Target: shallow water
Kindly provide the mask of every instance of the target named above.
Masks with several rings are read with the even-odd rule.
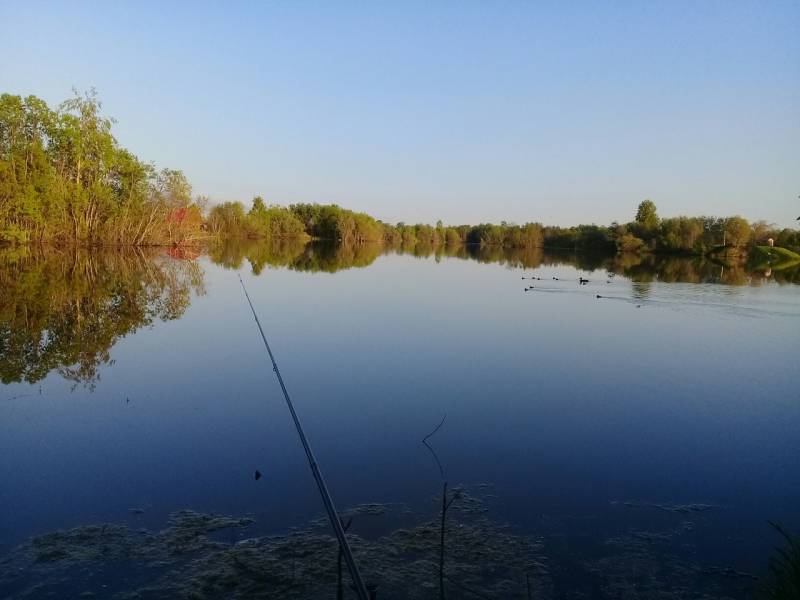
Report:
[[[237,277],[243,276],[338,507],[390,502],[424,518],[436,516],[441,474],[421,440],[446,415],[445,423],[431,440],[451,485],[483,486],[490,518],[541,542],[556,596],[612,597],[616,588],[606,580],[635,572],[631,550],[644,539],[661,544],[653,562],[677,561],[712,574],[707,578],[733,597],[746,597],[756,581],[748,576],[715,578],[715,568],[762,576],[776,539],[767,519],[800,531],[800,401],[799,392],[800,290],[796,271],[766,271],[686,259],[651,260],[475,250],[383,254],[371,247],[348,249],[247,246],[218,249],[204,255],[38,250],[0,252],[0,553],[8,555],[32,536],[93,523],[115,523],[158,531],[177,510],[252,517],[251,535],[280,534],[320,516],[322,506]],[[370,539],[393,528],[374,519],[356,524],[354,532]]]

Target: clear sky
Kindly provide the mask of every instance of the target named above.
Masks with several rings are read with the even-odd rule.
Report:
[[[218,201],[263,195],[270,203],[335,202],[391,222],[540,221],[556,225],[631,219],[640,200],[652,197],[663,217],[681,214],[737,214],[793,227],[800,203],[800,2],[370,2],[49,2],[0,0],[0,92],[38,95],[54,105],[76,89],[97,88],[107,113],[119,120],[115,132],[120,142],[145,160],[185,171],[197,192]]]

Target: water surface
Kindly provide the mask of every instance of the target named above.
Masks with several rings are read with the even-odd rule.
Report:
[[[33,536],[92,523],[120,523],[158,531],[178,509],[254,518],[247,535],[282,534],[321,515],[321,504],[237,276],[245,281],[339,508],[377,502],[405,508],[397,523],[436,516],[441,472],[420,439],[447,416],[432,442],[450,485],[484,491],[483,506],[492,520],[541,542],[551,594],[613,597],[624,578],[641,579],[628,564],[642,557],[619,540],[650,539],[658,562],[675,561],[696,573],[705,570],[711,592],[746,598],[757,582],[750,577],[716,576],[724,568],[761,577],[777,539],[766,522],[771,519],[800,530],[800,405],[797,388],[800,299],[797,270],[766,270],[686,258],[577,257],[571,254],[467,248],[385,253],[371,246],[342,248],[236,244],[205,253],[29,250],[4,251],[0,267],[0,550],[8,556]],[[353,532],[368,538],[386,534],[397,524],[379,519],[357,519]],[[25,589],[19,578],[5,581],[7,595]],[[668,577],[650,585],[679,589]]]

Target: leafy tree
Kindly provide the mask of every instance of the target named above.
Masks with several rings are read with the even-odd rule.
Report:
[[[167,169],[157,172],[151,165],[140,162],[132,153],[120,147],[111,132],[114,120],[102,115],[101,104],[93,90],[83,95],[76,94],[53,110],[35,96],[24,98],[7,94],[0,95],[0,240],[17,242],[46,240],[127,244],[174,243],[196,237],[202,224],[199,218],[181,220],[179,228],[170,216],[176,208],[191,208],[191,188],[181,172]],[[199,209],[189,211],[199,215]]]
[[[747,220],[739,216],[729,217],[725,222],[725,235],[727,243],[735,248],[740,248],[745,246],[751,238],[751,231],[750,226]]]
[[[676,217],[678,218],[665,219],[661,221],[660,230],[659,246],[667,250],[681,252],[693,252],[704,231],[703,222],[699,219],[687,217]]]
[[[253,205],[248,214],[248,220],[249,232],[253,235],[268,238],[295,237],[306,237],[303,223],[297,215],[289,209],[277,206],[266,207],[262,197],[258,196],[253,199]]]
[[[659,219],[657,215],[656,207],[655,203],[648,199],[646,199],[639,204],[636,215],[635,221],[647,230],[653,230],[659,225]]]
[[[236,237],[245,237],[247,233],[247,217],[244,210],[244,206],[239,202],[224,202],[213,207],[210,211],[207,220],[208,227],[211,232],[215,234],[233,238]]]
[[[764,220],[760,220],[751,224],[752,236],[753,243],[762,245],[766,244],[767,239],[771,237],[774,239],[778,235],[775,235],[775,226],[768,223]]]
[[[777,245],[798,251],[800,251],[800,231],[786,228],[779,232],[775,238]]]
[[[617,238],[617,246],[620,252],[633,253],[638,252],[643,249],[645,244],[643,240],[635,236],[631,232],[626,232]]]

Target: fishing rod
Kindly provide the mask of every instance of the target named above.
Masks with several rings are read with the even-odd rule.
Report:
[[[370,600],[370,596],[359,571],[345,535],[344,529],[329,492],[298,417],[261,324],[240,274],[238,277],[268,353],[273,367],[305,452],[314,478],[330,521],[345,559],[355,590],[360,600]]]

